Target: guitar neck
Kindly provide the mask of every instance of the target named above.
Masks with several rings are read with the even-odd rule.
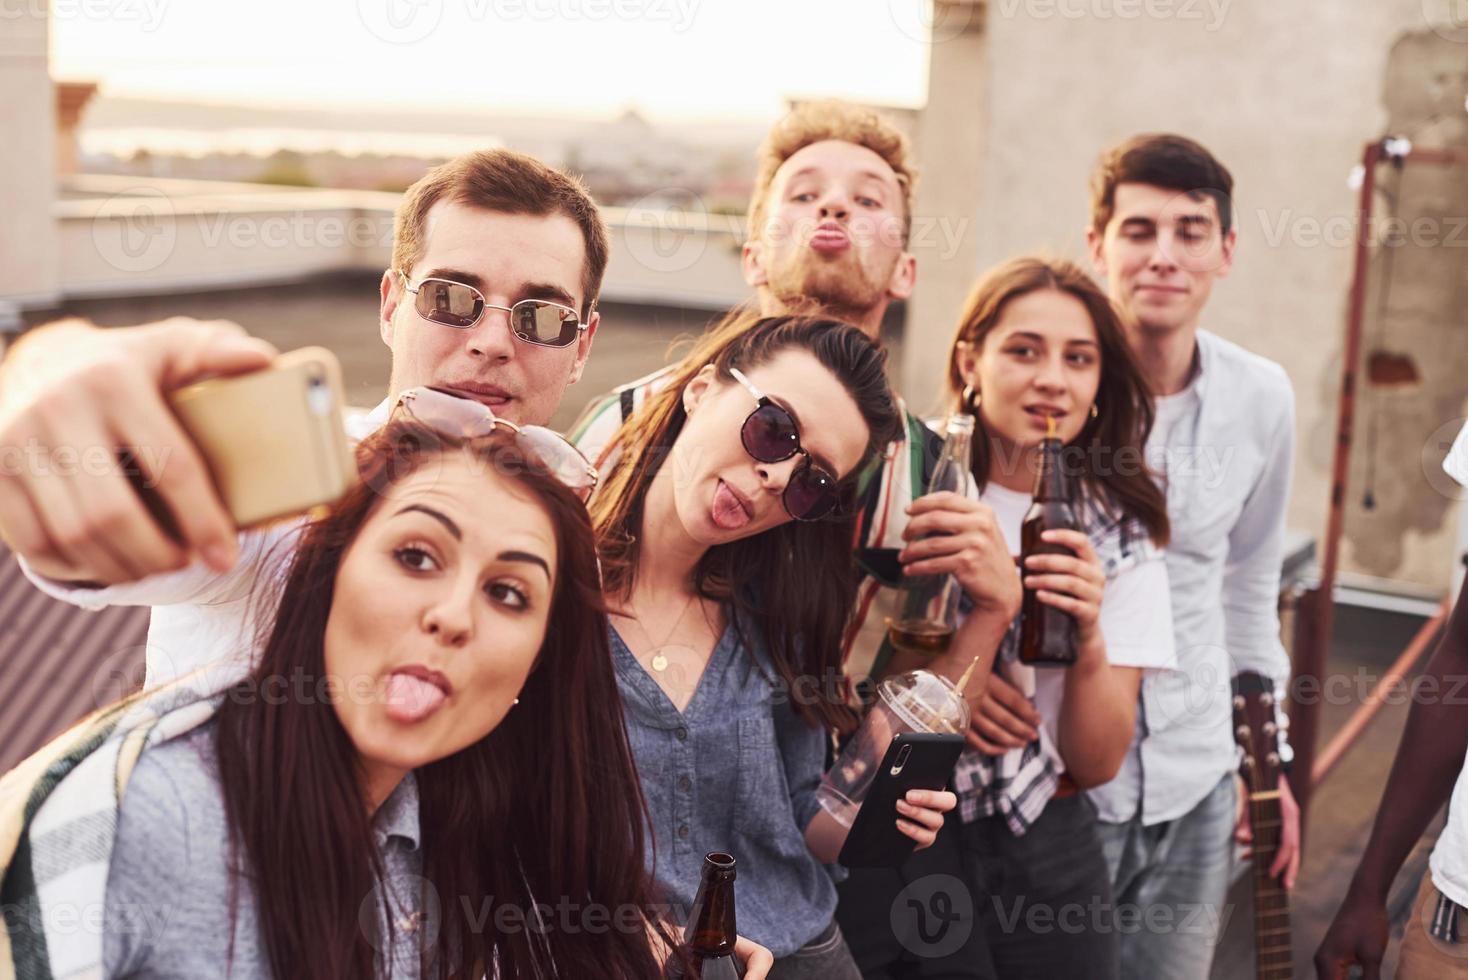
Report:
[[[1249,802],[1253,841],[1252,850],[1256,963],[1258,980],[1293,980],[1293,966],[1288,893],[1279,880],[1269,873],[1280,844],[1282,820],[1278,790],[1251,794]]]

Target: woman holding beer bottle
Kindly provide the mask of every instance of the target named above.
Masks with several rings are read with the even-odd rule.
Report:
[[[1169,535],[1164,496],[1144,464],[1142,449],[1153,418],[1152,402],[1129,351],[1115,307],[1080,268],[1066,261],[1027,257],[1008,261],[980,279],[964,307],[950,356],[948,388],[954,410],[973,415],[972,473],[1022,569],[1024,605],[1001,645],[985,694],[973,707],[969,744],[954,776],[960,800],[960,848],[972,887],[1007,909],[1015,904],[1110,910],[1110,883],[1090,804],[1081,790],[1114,777],[1133,739],[1142,673],[1175,663],[1166,568],[1160,552]],[[1116,976],[1115,926],[1085,918],[1085,928],[1029,932],[1023,918],[1006,930],[994,915],[984,917],[992,973],[1005,977]]]
[[[859,975],[833,918],[837,895],[830,870],[845,832],[816,802],[830,732],[851,722],[839,658],[841,635],[854,605],[856,577],[849,546],[853,516],[843,504],[865,463],[893,437],[900,420],[885,379],[883,354],[857,329],[825,318],[753,318],[709,357],[689,361],[626,422],[611,447],[610,472],[592,503],[612,621],[613,656],[633,750],[649,803],[655,839],[654,875],[666,898],[686,916],[708,852],[725,852],[738,861],[738,931],[776,954],[772,979],[856,980]],[[955,798],[946,793],[912,793],[890,817],[922,847],[931,842]]]

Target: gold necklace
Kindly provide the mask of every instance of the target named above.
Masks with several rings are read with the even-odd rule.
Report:
[[[669,640],[683,620],[697,595],[691,593],[674,622],[663,638],[661,643],[654,642],[651,635],[638,617],[631,617],[630,621],[636,623],[637,627],[649,644],[649,649],[652,653],[649,664],[654,672],[661,674],[666,671],[669,665],[668,657],[661,651],[665,649]]]

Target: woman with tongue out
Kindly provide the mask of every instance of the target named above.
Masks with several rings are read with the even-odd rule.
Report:
[[[707,363],[687,363],[626,422],[614,441],[615,463],[591,504],[612,618],[612,649],[628,730],[650,809],[655,840],[653,874],[666,899],[686,910],[699,883],[702,858],[709,851],[729,852],[738,860],[738,930],[777,956],[770,977],[857,980],[860,975],[833,920],[837,894],[829,869],[843,841],[841,829],[815,802],[829,733],[850,723],[838,650],[853,607],[858,576],[850,555],[854,516],[847,502],[866,463],[895,436],[901,421],[885,379],[885,357],[857,328],[826,319],[752,316]],[[924,847],[956,801],[951,793],[912,793],[890,817]]]
[[[659,975],[673,938],[656,916],[644,857],[646,814],[618,699],[605,696],[614,681],[592,528],[586,510],[558,463],[578,468],[574,449],[546,430],[510,430],[488,417],[469,440],[453,418],[431,417],[421,391],[410,420],[397,419],[358,447],[362,481],[321,520],[306,525],[290,554],[259,664],[246,678],[192,675],[85,720],[38,768],[30,763],[6,777],[8,791],[29,773],[47,776],[17,797],[47,825],[21,837],[40,859],[0,867],[8,895],[29,895],[28,903],[80,902],[105,908],[103,931],[77,939],[11,922],[20,977],[74,974],[44,965],[86,965],[86,976],[285,978],[550,977],[643,980]]]

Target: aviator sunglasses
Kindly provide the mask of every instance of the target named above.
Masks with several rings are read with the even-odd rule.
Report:
[[[508,312],[512,333],[522,341],[544,347],[562,348],[572,345],[588,326],[573,308],[559,303],[536,299],[523,299],[508,307],[489,303],[479,290],[469,285],[445,279],[431,277],[421,280],[416,287],[411,286],[405,272],[398,270],[406,290],[415,297],[414,308],[419,315],[428,321],[456,329],[469,329],[479,322],[487,308]]]
[[[813,461],[809,453],[801,446],[798,425],[790,413],[761,392],[739,369],[730,367],[730,372],[757,401],[756,407],[741,425],[741,439],[746,452],[757,461],[767,463],[783,462],[798,454],[805,457],[792,474],[782,494],[782,503],[791,517],[798,521],[819,521],[836,509],[840,501],[838,482],[832,475]]]
[[[475,439],[489,436],[500,426],[514,434],[515,445],[527,458],[542,466],[554,477],[573,491],[584,502],[598,483],[598,473],[582,453],[559,434],[545,427],[533,425],[521,426],[495,415],[489,407],[472,399],[431,387],[415,387],[400,393],[392,413],[407,416],[445,437]]]

